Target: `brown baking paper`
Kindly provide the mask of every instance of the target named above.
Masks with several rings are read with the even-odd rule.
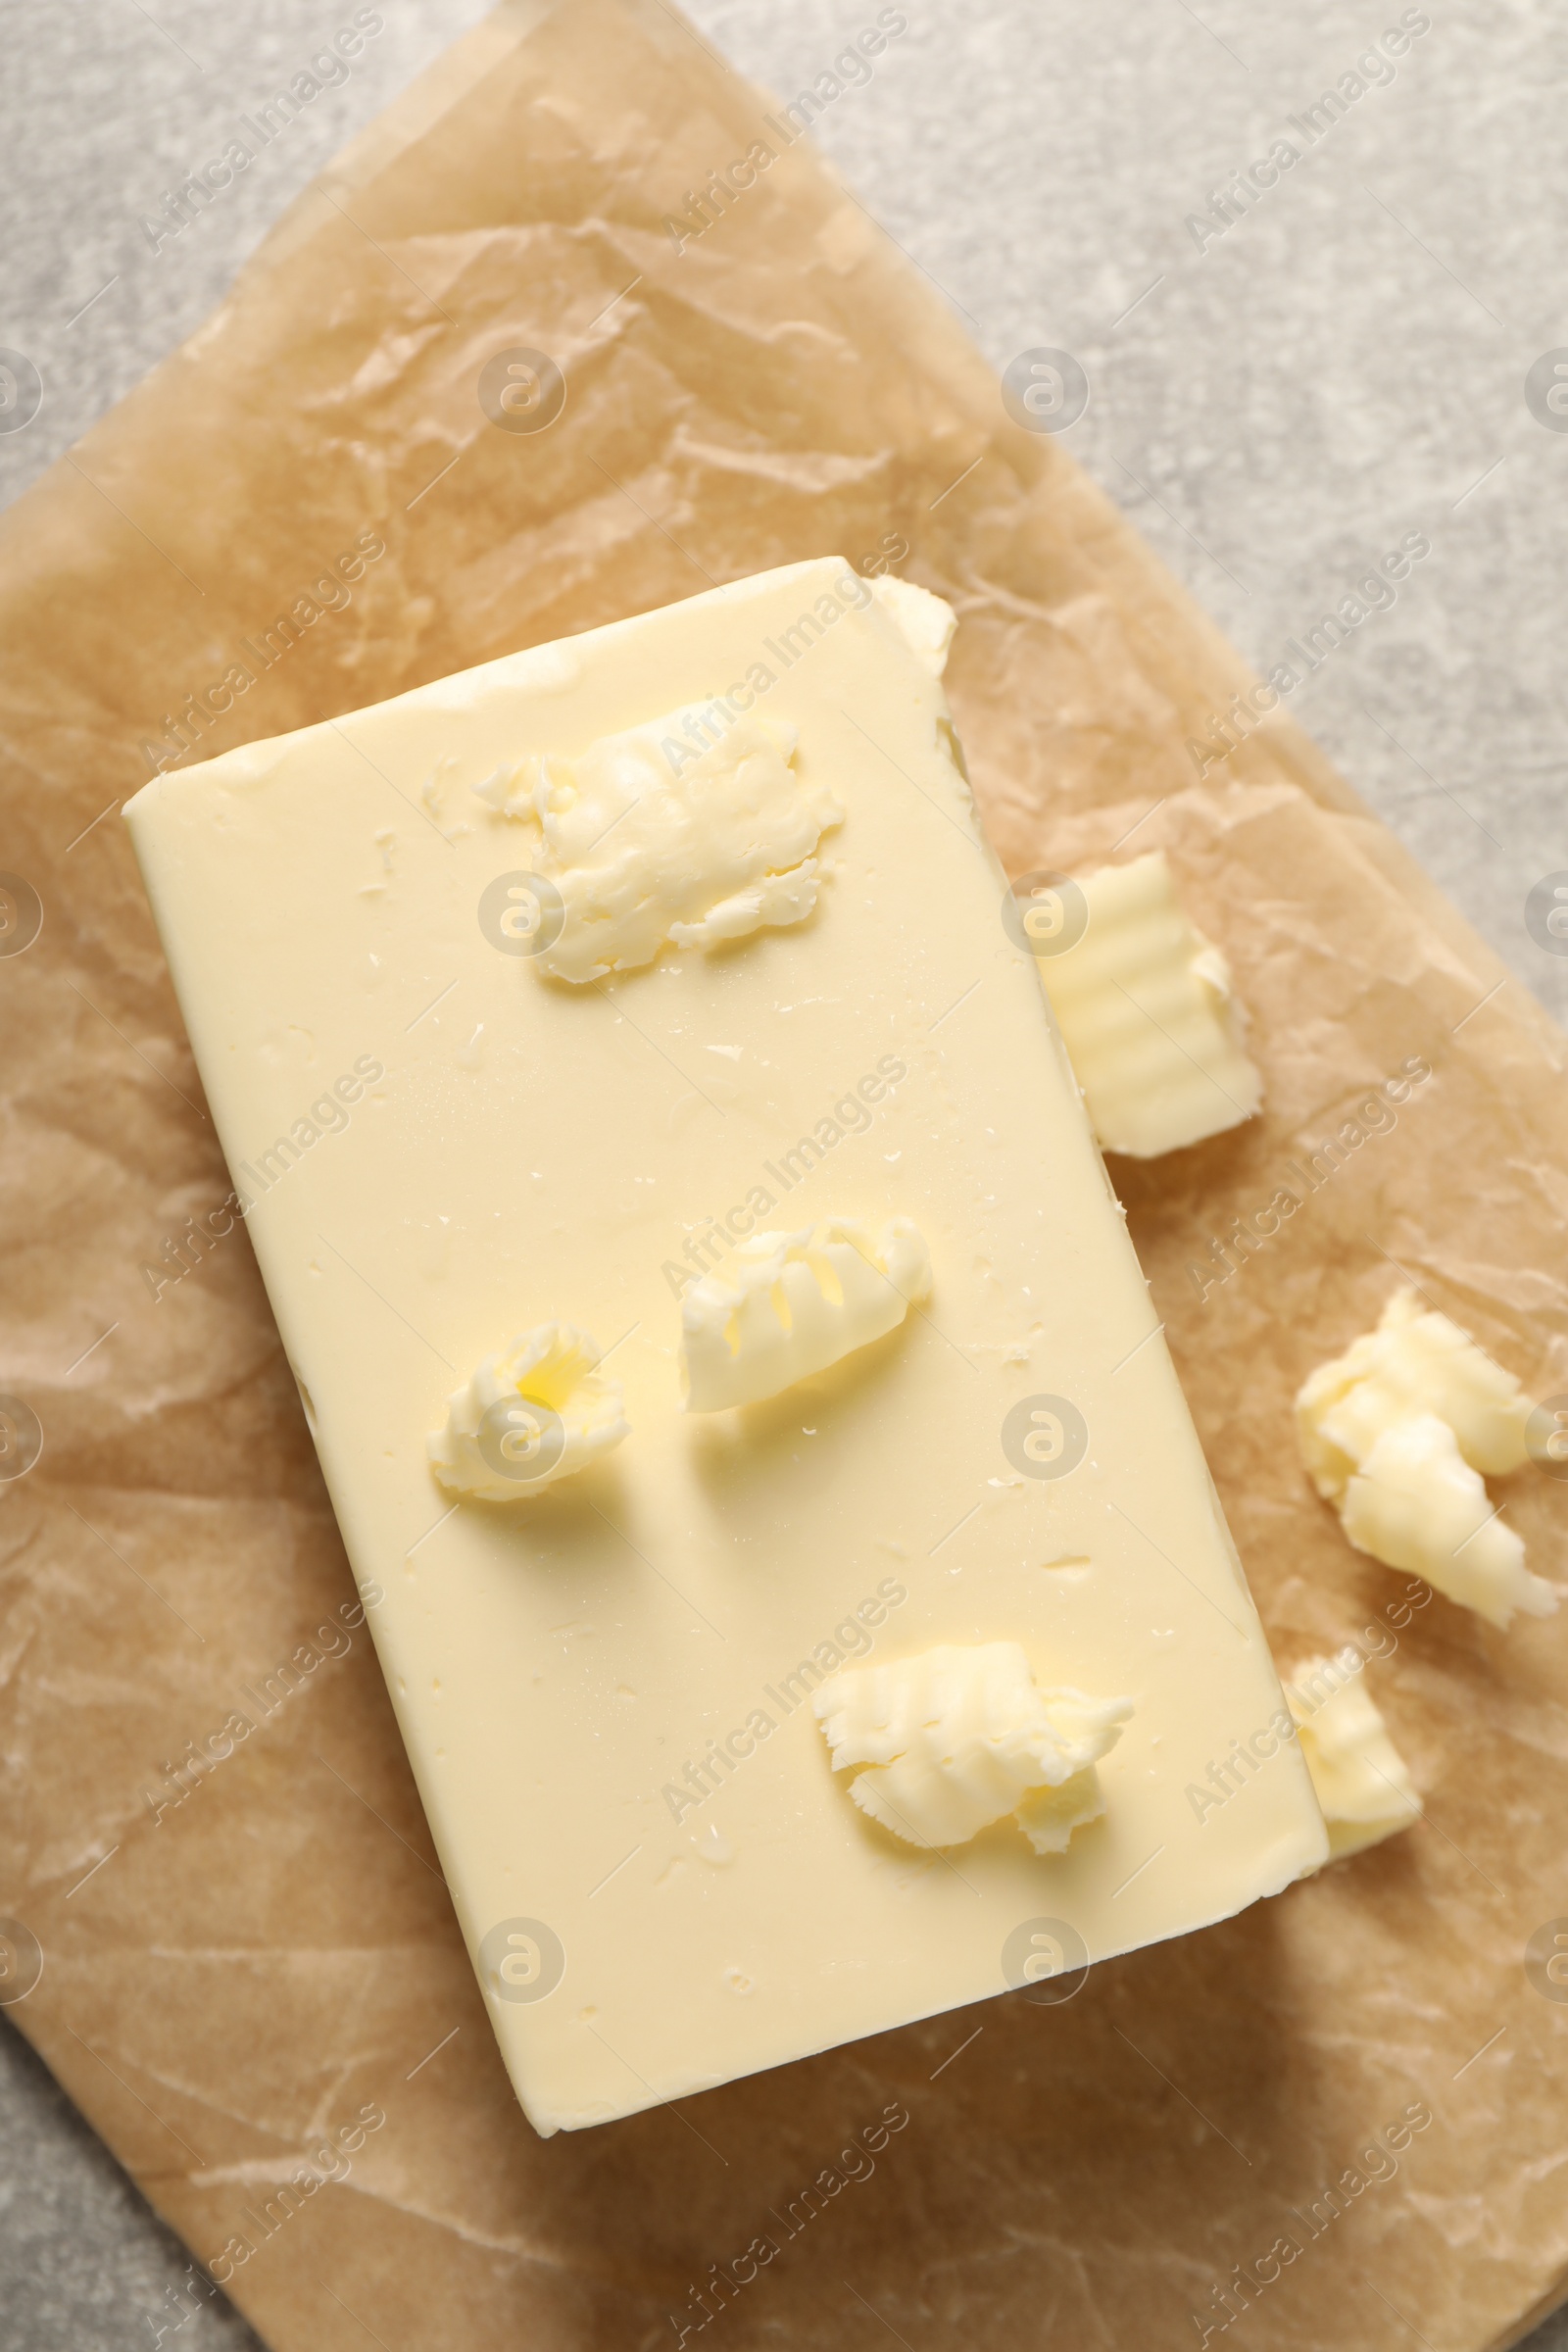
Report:
[[[503,7],[303,199],[214,318],[16,509],[4,524],[6,865],[39,894],[42,934],[0,964],[10,1069],[3,1386],[38,1416],[42,1458],[0,1493],[5,1584],[0,1907],[16,1921],[3,1954],[15,2018],[151,2198],[280,2352],[657,2346],[702,2317],[731,2346],[1192,2345],[1232,2280],[1235,2338],[1257,2347],[1500,2346],[1560,2296],[1568,2270],[1561,2082],[1568,2012],[1526,1975],[1526,1938],[1568,1908],[1568,1613],[1501,1636],[1439,1597],[1395,1623],[1406,1581],[1350,1552],[1298,1465],[1288,1401],[1305,1372],[1372,1322],[1402,1266],[1542,1397],[1568,1388],[1562,1039],[1304,739],[1277,716],[1200,781],[1188,746],[1250,681],[1237,659],[1054,439],[1015,429],[953,318],[804,143],[780,152],[727,214],[677,252],[662,218],[760,138],[769,111],[661,0]],[[229,1190],[116,806],[188,736],[196,758],[767,566],[827,553],[894,564],[959,610],[951,690],[987,823],[1014,872],[1166,847],[1197,918],[1232,956],[1268,1090],[1261,1120],[1157,1164],[1112,1168],[1258,1600],[1284,1662],[1353,1640],[1388,1653],[1366,1671],[1429,1808],[1422,1827],[1210,1932],[1102,1966],[1067,2005],[1010,1995],[609,2127],[539,2142],[512,2100],[447,1899],[243,1227],[200,1250],[177,1284],[168,1250]],[[543,350],[564,373],[565,411],[535,434],[492,425],[475,388],[488,360]],[[1364,1140],[1223,1283],[1210,1248],[1351,1120]],[[1541,1569],[1561,1571],[1565,1488],[1529,1469],[1497,1491]],[[1413,1056],[1432,1067],[1389,1124],[1356,1106]],[[344,602],[318,581],[366,535],[381,545]]]

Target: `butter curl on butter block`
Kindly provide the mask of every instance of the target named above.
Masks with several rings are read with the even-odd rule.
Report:
[[[925,1243],[910,1219],[895,1216],[874,1236],[856,1222],[832,1218],[794,1233],[758,1232],[739,1245],[723,1270],[702,1277],[685,1296],[682,1307],[682,1356],[688,1411],[702,1413],[761,1401],[891,1333],[931,1291],[931,1263]]]
[[[578,984],[650,963],[664,945],[709,950],[764,928],[799,924],[814,910],[819,886],[815,850],[822,831],[841,822],[843,811],[823,782],[803,780],[794,769],[799,729],[760,713],[742,717],[711,742],[718,725],[677,710],[641,726],[598,739],[574,758],[535,755],[494,774],[474,790],[499,814],[537,821],[540,837],[535,868],[561,895],[561,929],[534,958],[540,973]]]
[[[507,1502],[525,1499],[585,1467],[628,1436],[619,1383],[596,1373],[602,1352],[588,1333],[552,1322],[520,1335],[506,1348],[483,1359],[466,1384],[450,1396],[446,1424],[426,1441],[435,1479],[449,1492],[462,1497]]]
[[[1095,1699],[1074,1689],[1039,1690],[1019,1642],[1003,1641],[970,1646],[939,1645],[913,1658],[840,1672],[812,1695],[836,1771],[861,1766],[848,1791],[861,1809],[901,1840],[923,1848],[964,1843],[997,1821],[1012,1816],[1038,1854],[1064,1852],[1074,1829],[1102,1816],[1105,1806],[1094,1766],[1114,1744],[1134,1706],[1129,1698]]]
[[[1038,966],[1099,1141],[1104,1149],[1137,1157],[1152,1157],[1228,1131],[1257,1112],[1262,1079],[1245,1052],[1246,1015],[1232,989],[1229,965],[1222,954],[1196,930],[1182,906],[1163,852],[1155,851],[1123,865],[1103,867],[1077,882],[1088,920],[1072,945],[1040,955]]]

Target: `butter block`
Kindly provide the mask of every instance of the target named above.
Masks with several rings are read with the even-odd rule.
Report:
[[[1308,1774],[1293,1743],[1233,1804],[1195,1807],[1188,1788],[1284,1708],[1272,1663],[1072,1076],[959,768],[939,674],[953,616],[916,588],[877,592],[827,559],[737,583],[152,782],[126,810],[198,1060],[358,1578],[456,1909],[518,2099],[540,2132],[594,2124],[1007,1989],[1041,1927],[1093,1960],[1204,1926],[1289,1885],[1328,1851]],[[1132,1705],[1085,1780],[1026,1790],[1019,1818],[979,1830],[953,1866],[871,1820],[836,1771],[811,1701],[839,1673],[1014,1643],[1037,1689]],[[821,1233],[917,1237],[930,1287],[881,1332],[752,1401],[686,1409],[687,1310],[708,1280],[745,1294],[746,1244]],[[530,1469],[547,1413],[568,1422],[583,1379],[627,1434],[511,1502],[464,1486],[486,1415],[499,1406],[500,1460]],[[594,843],[569,828],[574,808],[613,821],[629,760],[681,785]],[[356,1059],[375,1075],[339,1121],[311,1115]],[[535,1375],[569,1332],[583,1342],[564,1392],[539,1395]],[[754,790],[760,827],[753,860],[735,796]],[[606,879],[623,826],[636,853]]]
[[[1424,1808],[1405,1764],[1390,1737],[1383,1716],[1360,1678],[1366,1662],[1351,1645],[1333,1658],[1314,1657],[1301,1662],[1283,1688],[1328,1830],[1331,1860],[1353,1854],[1413,1825]]]
[[[1061,876],[1045,877],[1041,898],[1047,916],[1037,923],[1025,902],[1019,923],[1038,953],[1040,974],[1054,1010],[1097,1135],[1104,1149],[1139,1157],[1155,1156],[1231,1129],[1255,1113],[1261,1102],[1261,1077],[1245,1052],[1246,1022],[1224,956],[1196,930],[1183,908],[1163,852],[1157,851],[1072,882]]]

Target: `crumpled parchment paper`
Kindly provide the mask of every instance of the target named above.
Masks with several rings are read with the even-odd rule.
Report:
[[[1182,2345],[1229,2322],[1250,2346],[1503,2345],[1568,2285],[1563,1993],[1525,1944],[1568,1907],[1568,1614],[1503,1636],[1350,1551],[1297,1462],[1288,1400],[1304,1372],[1372,1322],[1401,1268],[1544,1397],[1568,1388],[1562,1039],[1311,748],[1277,712],[1200,776],[1193,754],[1249,675],[1054,439],[1010,424],[986,367],[861,208],[662,0],[516,1],[476,30],[304,197],[213,319],[15,510],[3,525],[5,858],[42,907],[39,937],[0,962],[8,1065],[2,1388],[38,1419],[42,1456],[1,1492],[1,1982],[15,2018],[158,2206],[278,2350],[656,2346],[710,2325],[732,2345]],[[938,589],[962,617],[950,683],[986,821],[1014,872],[1166,847],[1198,922],[1230,953],[1268,1088],[1264,1118],[1167,1161],[1112,1169],[1281,1663],[1352,1641],[1429,1808],[1421,1828],[1209,1933],[1103,1966],[1066,2006],[1012,1995],[608,2128],[540,2143],[512,2101],[431,1852],[294,1392],[214,1139],[117,808],[157,762],[261,737],[765,566],[835,551]],[[1532,1468],[1496,1490],[1544,1571],[1562,1573],[1566,1488]],[[548,375],[506,376],[514,353],[544,353],[564,378],[564,410],[540,431],[490,421],[479,378],[549,390]],[[1263,1247],[1214,1250],[1336,1136],[1342,1155]],[[679,251],[663,220],[761,139],[774,157]],[[1432,1071],[1394,1106],[1383,1084],[1412,1060]]]

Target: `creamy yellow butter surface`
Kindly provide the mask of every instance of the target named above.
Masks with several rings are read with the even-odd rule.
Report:
[[[1190,1800],[1214,1760],[1269,1724],[1283,1700],[1173,1372],[1143,1283],[1032,964],[1004,921],[1005,887],[957,768],[939,672],[952,621],[917,590],[882,597],[827,560],[739,583],[151,783],[127,812],[199,1062],[357,1575],[385,1592],[368,1616],[455,1902],[519,2098],[540,2132],[594,2123],[1022,1984],[1041,1944],[1096,1958],[1202,1926],[1287,1885],[1326,1855],[1325,1832],[1295,1743],[1223,1806]],[[1011,1819],[974,1836],[956,1868],[892,1837],[854,1802],[813,1716],[812,1693],[844,1667],[1016,1642],[1037,1686],[1129,1699],[1121,1736],[1094,1766],[1104,1813],[1047,1826],[1065,1851],[1037,1854]],[[888,1330],[757,1403],[684,1410],[681,1311],[701,1276],[733,1277],[744,1239],[846,1223],[880,1237],[904,1219],[931,1266]],[[552,848],[530,797],[541,775],[589,777],[607,823],[638,795],[597,746],[650,728],[687,809],[706,779],[726,795],[701,885],[683,895],[662,816],[616,864],[565,808]],[[551,1326],[596,1351],[561,1370],[560,1417],[582,1435],[575,1467],[513,1503],[478,1499],[460,1468],[533,1460],[528,1440],[480,1447],[484,1414],[539,1382]],[[343,1125],[311,1112],[358,1057],[385,1069]],[[770,834],[753,858],[735,797],[750,791]],[[618,952],[585,952],[611,887]],[[744,726],[753,767],[710,754]],[[455,1496],[433,1474],[447,1441]]]

